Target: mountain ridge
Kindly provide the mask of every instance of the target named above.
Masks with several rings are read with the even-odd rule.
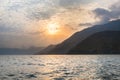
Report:
[[[52,49],[48,52],[46,52],[42,53],[43,54],[47,54],[45,53],[52,54],[56,53],[59,54],[65,54],[69,52],[69,50],[76,46],[76,45],[84,40],[88,37],[98,32],[107,31],[120,31],[120,20],[114,20],[116,21],[111,21],[108,23],[100,25],[96,25],[92,27],[87,28],[81,31],[77,32],[67,39],[61,43],[57,45]],[[42,52],[38,53],[40,54]],[[45,49],[43,50],[45,51]]]
[[[72,54],[80,54],[78,53],[87,54],[85,53],[90,54],[106,54],[107,53],[112,54],[116,54],[120,53],[120,39],[119,34],[120,36],[120,31],[101,31],[103,32],[98,32],[90,36],[84,40],[80,43],[78,44],[67,53]]]

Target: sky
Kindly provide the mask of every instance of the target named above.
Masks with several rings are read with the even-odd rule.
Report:
[[[0,0],[0,48],[24,48],[33,47],[47,46],[52,44],[56,44],[60,43],[69,37],[76,32],[92,26],[98,24],[103,24],[116,19],[120,19],[120,4],[119,6],[120,0],[73,0]]]

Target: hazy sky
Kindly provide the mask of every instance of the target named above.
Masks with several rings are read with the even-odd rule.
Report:
[[[74,33],[88,27],[92,26],[92,25],[105,23],[111,20],[120,18],[120,4],[119,6],[120,0],[0,0],[0,47],[13,47],[21,48],[35,46],[46,46],[50,44],[55,44],[59,43],[64,40],[70,36]],[[50,34],[49,31],[48,27],[52,26],[50,25],[58,27],[56,27],[58,31],[54,34]]]

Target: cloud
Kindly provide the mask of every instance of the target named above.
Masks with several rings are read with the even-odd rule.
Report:
[[[29,33],[31,35],[39,35],[44,33],[46,31],[38,31]]]
[[[96,21],[94,18],[94,13],[93,15],[92,11],[88,10],[85,8],[78,7],[76,8],[75,6],[74,8],[64,9],[64,11],[62,11],[53,16],[50,20],[54,22],[56,22],[60,23],[60,25],[66,29],[65,27],[67,27],[68,30],[68,28],[74,32],[75,31],[80,31],[80,30],[89,26]]]
[[[72,6],[73,7],[78,6],[89,3],[93,0],[59,0],[59,6],[66,7],[71,7]]]
[[[112,16],[113,18],[117,18],[120,17],[120,4],[119,6],[120,1],[117,2],[110,7]]]
[[[101,8],[98,8],[93,11],[94,12],[96,16],[94,17],[99,18],[100,18],[101,22],[99,23],[104,23],[109,21],[111,17],[111,12],[105,9]]]
[[[71,6],[72,5],[77,5],[82,1],[80,0],[59,0],[59,5],[63,7]]]
[[[29,47],[35,45],[40,46],[45,45],[43,46],[56,42],[51,40],[50,39],[44,30],[46,30],[46,26],[50,23],[57,23],[61,26],[65,33],[65,30],[69,35],[70,37],[70,33],[72,33],[81,30],[81,28],[86,28],[84,27],[92,25],[92,23],[96,22],[96,19],[97,18],[101,19],[101,23],[106,22],[114,18],[118,18],[119,12],[120,12],[119,9],[120,7],[118,3],[116,3],[107,9],[108,8],[100,8],[100,6],[102,6],[107,7],[105,5],[109,0],[102,1],[94,0],[0,0],[0,43],[1,43],[0,46],[13,47],[19,47],[24,46],[24,45]],[[97,2],[100,5],[98,6],[93,6],[95,10],[92,12],[89,7],[88,3],[92,3],[90,4],[93,5],[93,1]],[[62,37],[60,40],[58,41],[62,41],[63,39]],[[95,19],[94,17],[96,14],[96,17]],[[106,2],[103,4],[101,3]],[[46,41],[47,39],[48,41],[48,42]],[[79,25],[80,27],[77,26]]]
[[[43,20],[51,18],[55,13],[55,11],[54,10],[50,10],[44,11],[35,10],[33,11],[29,11],[28,16],[27,17],[34,20]]]
[[[88,26],[91,26],[93,24],[89,23],[80,23],[79,26],[86,26],[84,27]]]
[[[97,19],[98,17],[100,19],[100,23],[104,23],[108,22],[113,19],[119,19],[120,17],[120,12],[119,8],[120,10],[120,5],[117,3],[120,3],[120,1],[117,1],[119,2],[112,4],[114,5],[111,5],[109,9],[100,8],[96,8],[96,9],[92,11],[95,13]]]
[[[26,14],[27,18],[35,20],[44,20],[49,19],[59,11],[58,2],[57,0],[31,0],[26,2],[29,2],[25,4],[27,4],[26,8],[27,16]]]

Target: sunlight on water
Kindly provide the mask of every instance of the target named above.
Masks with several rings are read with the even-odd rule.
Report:
[[[120,60],[119,55],[45,55],[35,56],[33,55],[29,56],[25,55],[27,56],[0,56],[0,80],[120,80]]]

